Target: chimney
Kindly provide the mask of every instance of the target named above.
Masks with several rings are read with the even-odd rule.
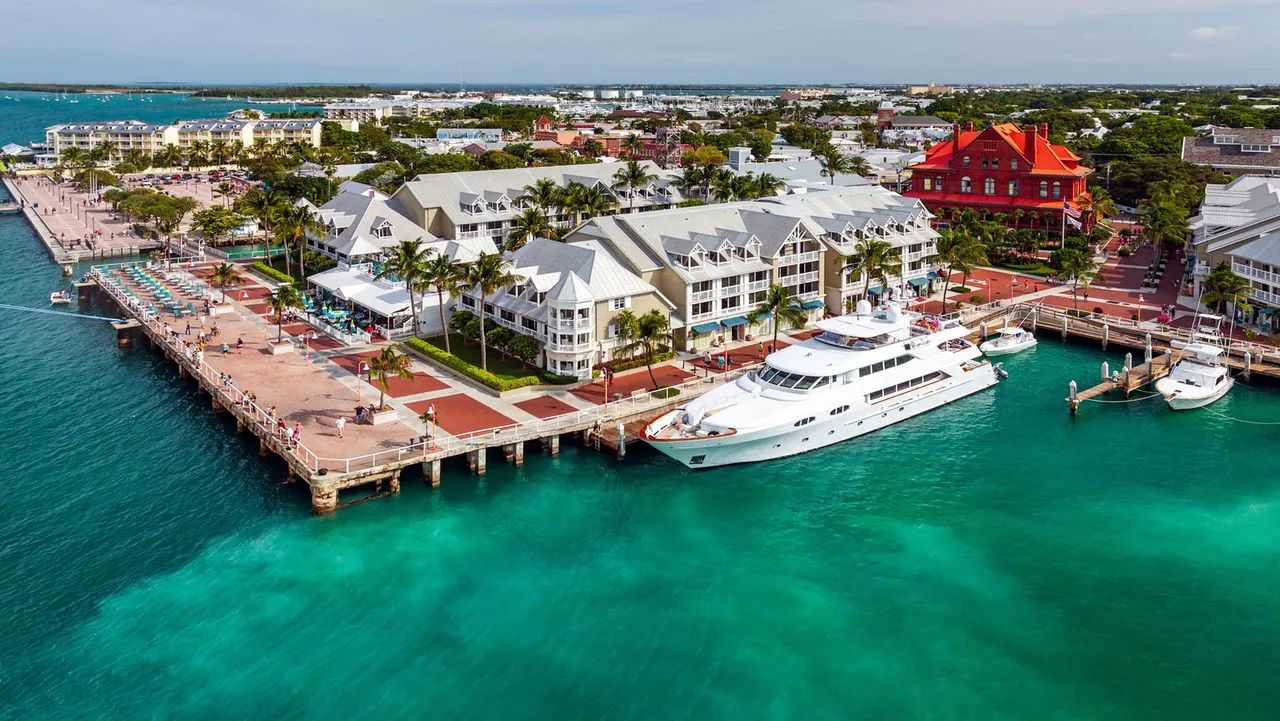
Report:
[[[961,149],[961,142],[960,137],[961,127],[959,123],[953,123],[953,136],[954,152],[958,153]]]
[[[1047,141],[1049,136],[1049,126],[1047,122],[1039,124],[1039,135]]]
[[[1033,126],[1024,129],[1025,151],[1029,164],[1034,168],[1036,161],[1037,137],[1037,128]]]
[[[967,121],[966,126],[966,131],[973,131],[974,129],[974,125],[972,121]]]

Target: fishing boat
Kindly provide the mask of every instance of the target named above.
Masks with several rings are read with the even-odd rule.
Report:
[[[1179,359],[1172,367],[1168,375],[1156,381],[1155,388],[1173,410],[1184,410],[1204,407],[1220,399],[1231,389],[1235,381],[1224,361],[1228,340],[1221,335],[1220,328],[1222,318],[1218,316],[1199,314],[1193,322],[1193,331],[1189,342],[1181,346]],[[1202,324],[1207,321],[1214,323],[1213,327]]]
[[[995,336],[980,344],[979,348],[984,355],[991,356],[1009,355],[1034,348],[1037,344],[1037,338],[1028,330],[1021,327],[1006,327],[998,330]]]
[[[58,291],[50,292],[49,300],[50,304],[68,304],[72,302],[72,296],[67,290],[62,290]]]

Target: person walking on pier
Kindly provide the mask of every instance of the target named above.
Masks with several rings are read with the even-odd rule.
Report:
[[[299,445],[302,437],[302,428],[300,422],[295,422],[290,439],[291,443],[291,447],[296,449]]]
[[[236,353],[241,355],[244,344],[243,338],[238,338],[236,342]]]
[[[343,438],[343,432],[346,422],[345,416],[338,416],[335,421],[335,426],[337,430],[339,438]]]

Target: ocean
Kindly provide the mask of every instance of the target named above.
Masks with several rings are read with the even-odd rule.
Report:
[[[1280,498],[1273,450],[1280,388],[1242,383],[1209,411],[1174,413],[1154,399],[1127,404],[1086,404],[1072,420],[1063,401],[1068,380],[1092,381],[1105,358],[1115,367],[1121,355],[1044,336],[1038,349],[1005,360],[1011,377],[994,389],[858,440],[778,462],[691,472],[640,446],[623,461],[569,445],[557,459],[533,452],[520,470],[495,460],[482,479],[451,463],[438,491],[409,476],[401,493],[314,518],[301,488],[283,485],[284,467],[267,460],[157,354],[144,347],[121,351],[105,322],[0,309],[0,416],[6,424],[0,482],[0,719],[419,719],[992,719],[1273,721],[1280,716],[1280,593]],[[0,304],[39,307],[64,282],[21,216],[0,217]]]

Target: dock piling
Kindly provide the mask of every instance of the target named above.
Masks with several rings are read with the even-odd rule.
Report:
[[[616,422],[616,427],[618,435],[617,458],[620,460],[626,457],[626,432],[624,422],[620,419]]]
[[[1069,411],[1071,416],[1075,416],[1077,412],[1079,404],[1077,383],[1073,380],[1069,381],[1068,396]]]
[[[556,434],[550,436],[544,437],[542,441],[544,448],[549,455],[553,457],[558,456],[560,448],[560,436]]]
[[[1102,348],[1105,352],[1109,343],[1110,328],[1109,324],[1104,323],[1103,326]]]
[[[339,498],[339,492],[337,488],[329,486],[313,485],[311,489],[312,493],[312,504],[313,512],[317,515],[327,515],[335,512],[338,506]]]
[[[1068,337],[1068,318],[1064,315],[1062,318],[1062,325],[1061,332],[1062,340],[1066,341]]]
[[[1252,368],[1252,353],[1249,351],[1245,351],[1243,356],[1244,364],[1244,368],[1242,374],[1245,380],[1248,380],[1250,376]]]
[[[1153,357],[1152,342],[1152,337],[1149,331],[1145,336],[1144,362],[1150,363]]]
[[[486,472],[486,448],[478,448],[467,453],[467,458],[469,469],[478,475],[484,476]]]
[[[1108,362],[1104,360],[1101,365],[1101,380],[1106,381],[1110,376],[1110,371]]]
[[[428,484],[432,488],[438,488],[441,483],[441,477],[442,461],[438,459],[423,462],[423,468],[424,476]]]

